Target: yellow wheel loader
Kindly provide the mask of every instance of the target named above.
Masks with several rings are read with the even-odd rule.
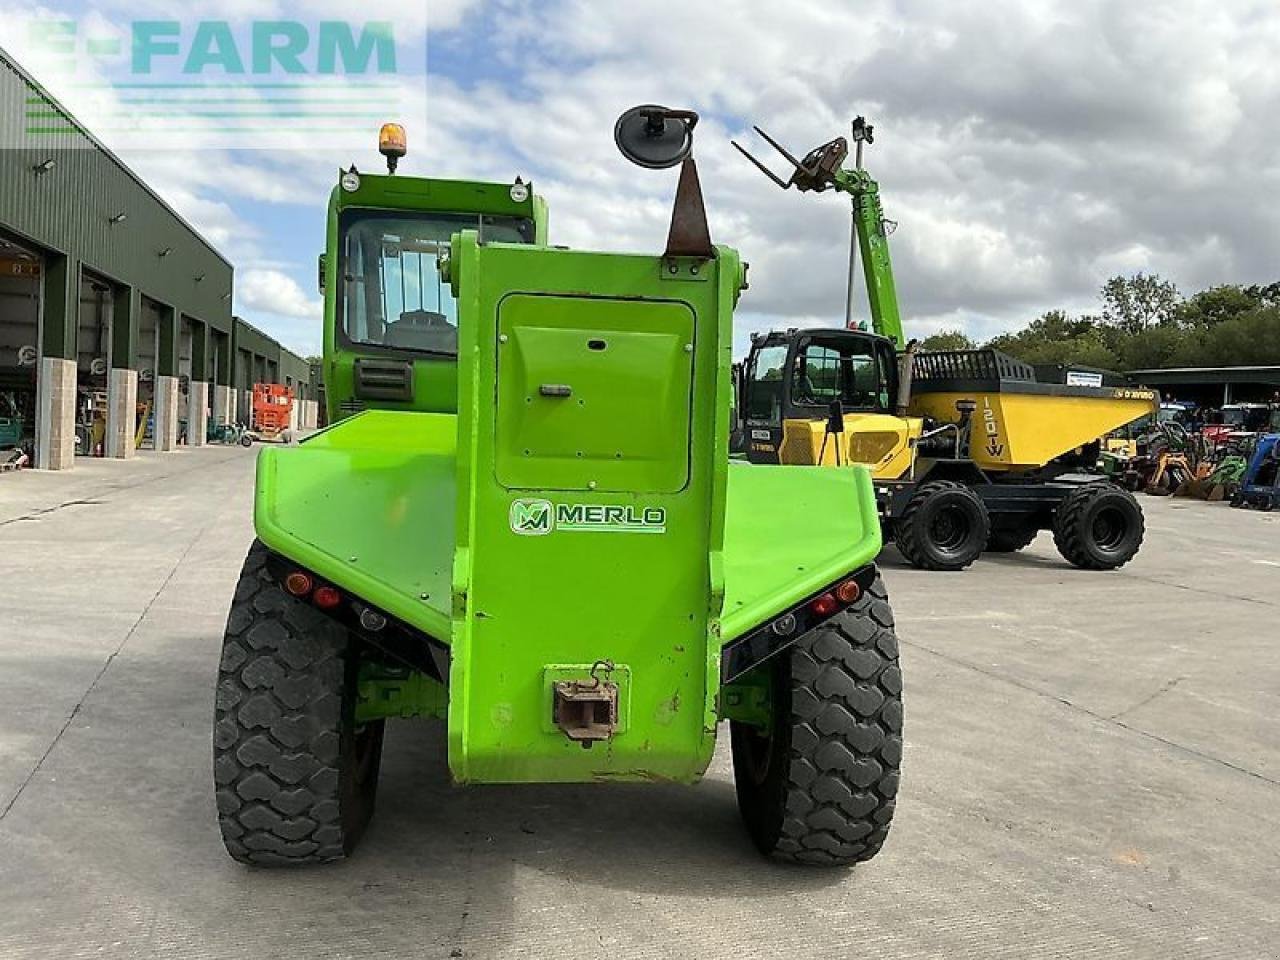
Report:
[[[736,407],[743,450],[751,462],[820,466],[861,465],[873,474],[884,534],[913,566],[933,570],[961,570],[985,551],[1012,552],[1027,546],[1041,530],[1051,529],[1060,554],[1077,567],[1099,570],[1121,567],[1137,553],[1144,535],[1143,512],[1131,494],[1095,472],[1102,436],[1156,410],[1158,398],[1152,390],[1039,383],[1032,367],[994,349],[919,353],[903,336],[878,186],[861,166],[862,145],[872,141],[872,128],[859,118],[852,131],[859,150],[856,168],[843,167],[849,143],[840,137],[797,159],[756,128],[795,168],[785,181],[735,143],[736,147],[781,187],[818,192],[831,188],[853,197],[854,257],[860,251],[871,314],[870,328],[796,329],[753,336],[750,352],[738,375]]]

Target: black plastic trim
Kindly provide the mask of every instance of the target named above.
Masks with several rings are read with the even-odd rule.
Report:
[[[439,639],[401,621],[385,611],[356,597],[352,592],[325,579],[299,564],[271,550],[266,561],[267,572],[283,587],[285,579],[292,572],[304,572],[313,578],[313,592],[323,586],[331,586],[343,595],[345,601],[331,611],[312,604],[319,612],[338,622],[369,646],[401,665],[425,673],[435,680],[447,686],[449,677],[450,648]],[[360,614],[368,608],[386,618],[386,626],[375,633],[364,629],[360,622]]]
[[[875,564],[870,564],[841,577],[805,598],[799,603],[774,615],[766,622],[724,647],[721,654],[721,685],[731,683],[752,669],[793,645],[800,638],[848,607],[843,603],[830,615],[820,617],[808,608],[811,602],[852,577],[857,581],[863,594],[871,588],[878,574]],[[798,626],[785,637],[776,634],[772,629],[773,624],[787,615],[795,616]]]

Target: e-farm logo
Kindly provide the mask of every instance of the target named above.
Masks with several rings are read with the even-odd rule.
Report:
[[[27,45],[22,51],[57,96],[94,130],[125,146],[206,146],[265,147],[315,148],[315,136],[351,140],[363,148],[381,123],[394,120],[422,128],[422,117],[404,116],[399,103],[402,86],[410,77],[425,76],[425,61],[415,69],[414,51],[425,26],[405,13],[393,13],[406,21],[378,20],[292,19],[153,19],[109,22],[100,16],[31,18],[27,23]],[[26,103],[27,135],[65,135],[73,126],[71,118],[34,90]]]
[[[556,503],[546,500],[521,499],[512,502],[509,517],[511,531],[519,535],[540,536],[557,532],[599,532],[661,534],[666,533],[666,511],[662,508],[613,505]]]

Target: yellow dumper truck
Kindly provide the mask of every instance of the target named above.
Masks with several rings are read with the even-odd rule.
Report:
[[[740,435],[747,456],[752,462],[866,467],[875,481],[883,531],[912,565],[931,570],[963,570],[985,550],[1009,552],[1026,547],[1042,529],[1052,529],[1059,552],[1074,566],[1097,570],[1118,568],[1136,555],[1145,533],[1142,512],[1133,496],[1096,472],[1101,437],[1157,409],[1158,398],[1152,390],[1039,382],[1033,367],[992,349],[919,353],[904,340],[878,187],[861,166],[843,168],[849,144],[839,137],[797,160],[756,128],[795,168],[785,182],[744,151],[777,185],[820,192],[830,187],[853,197],[854,225],[866,283],[872,329],[792,329],[755,336],[736,385]],[[856,142],[870,142],[872,128],[858,121],[853,128]]]

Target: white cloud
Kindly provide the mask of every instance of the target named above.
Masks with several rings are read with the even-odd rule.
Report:
[[[273,269],[247,269],[237,273],[235,297],[237,306],[281,317],[296,318],[319,321],[323,312],[323,300],[309,297],[292,277],[281,271]]]
[[[407,174],[507,180],[520,172],[550,199],[552,241],[596,249],[656,250],[664,240],[675,176],[632,168],[615,152],[610,131],[619,111],[638,102],[662,102],[700,110],[696,149],[715,240],[738,246],[752,265],[752,285],[738,318],[739,334],[762,326],[838,320],[843,312],[849,210],[843,197],[778,192],[727,144],[757,122],[799,151],[846,131],[850,116],[864,113],[878,129],[867,163],[882,185],[886,214],[900,225],[891,242],[904,314],[913,333],[957,325],[984,337],[1053,308],[1088,309],[1103,279],[1119,270],[1158,271],[1188,290],[1215,283],[1274,281],[1280,257],[1280,178],[1272,119],[1280,113],[1280,13],[1269,0],[1172,0],[1164,4],[1050,0],[995,5],[983,0],[871,0],[854,4],[733,0],[712,4],[657,0],[644,4],[595,0],[501,0],[430,5],[431,20],[416,19],[416,1],[386,8],[446,40],[470,34],[461,48],[487,49],[479,80],[432,76],[424,97],[420,79],[406,78],[400,96],[426,113],[411,117]],[[282,254],[270,217],[254,216],[261,233],[235,214],[244,208],[321,210],[338,166],[377,167],[371,127],[347,144],[297,142],[284,152],[189,151],[127,157],[238,263],[241,288],[256,273],[309,282],[314,269],[296,248]],[[297,3],[219,0],[229,16],[290,15]],[[143,9],[113,0],[111,11]],[[319,216],[309,246],[319,249]]]
[[[319,297],[310,297],[291,275],[278,269],[249,268],[237,270],[235,280],[235,312],[277,339],[291,349],[304,356],[321,354],[323,302]]]

